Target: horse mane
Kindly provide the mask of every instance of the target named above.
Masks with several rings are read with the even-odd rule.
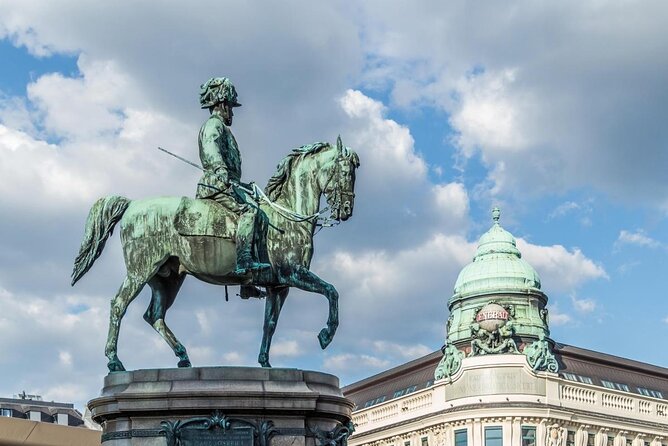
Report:
[[[276,173],[270,178],[264,191],[270,200],[275,200],[281,193],[286,180],[291,172],[295,161],[298,157],[302,157],[306,155],[314,154],[319,152],[325,148],[330,147],[330,144],[325,142],[317,142],[306,145],[294,149],[278,164]]]

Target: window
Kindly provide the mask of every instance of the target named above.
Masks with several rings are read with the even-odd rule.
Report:
[[[69,419],[68,414],[60,413],[58,413],[54,420],[57,424],[62,425],[69,425]]]
[[[374,403],[374,400],[369,400],[371,401],[367,401],[364,405],[364,409],[365,408],[371,407]]]
[[[652,397],[657,398],[663,398],[662,392],[654,390],[645,388],[638,387],[638,392],[643,395]]]
[[[414,385],[409,387],[408,387],[405,392],[405,394],[407,394],[411,393],[415,391],[417,387],[418,386]]]
[[[575,432],[573,431],[567,431],[566,442],[566,446],[574,446],[575,444],[574,440],[575,436]]]
[[[587,446],[595,446],[595,434],[593,433],[588,433],[587,442]]]
[[[404,390],[403,389],[401,390],[395,391],[393,395],[393,398],[397,398],[403,395],[404,394]]]
[[[614,437],[612,436],[608,436],[606,446],[614,446]]]
[[[430,387],[434,384],[434,380],[429,380],[426,385],[426,387]]]
[[[587,384],[593,384],[593,382],[591,378],[586,376],[579,375],[571,373],[563,373],[563,377],[568,380],[576,382],[581,382]]]
[[[421,446],[428,446],[428,437],[422,437],[421,440]]]
[[[30,411],[29,412],[29,419],[33,421],[41,421],[41,412],[32,410]]]
[[[0,409],[0,417],[12,417],[12,409]]]
[[[456,430],[454,433],[455,440],[454,442],[455,446],[468,446],[467,430],[465,429],[461,429],[463,430]]]
[[[384,402],[386,397],[384,396],[377,398],[374,403],[375,404],[379,404],[383,402]]]
[[[503,432],[501,426],[495,426],[491,427],[485,427],[485,446],[503,446]]]
[[[522,446],[536,446],[536,426],[522,426]]]
[[[410,446],[411,442],[410,444],[410,441],[405,441],[404,444],[404,446]]]
[[[630,388],[626,384],[607,381],[605,380],[601,380],[601,383],[607,388],[619,390],[627,392],[630,392]]]

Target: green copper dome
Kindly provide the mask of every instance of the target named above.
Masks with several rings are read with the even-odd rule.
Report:
[[[460,297],[498,292],[508,292],[534,290],[540,290],[541,285],[539,276],[533,268],[524,260],[516,246],[516,241],[512,234],[502,228],[499,223],[500,212],[497,207],[492,211],[494,224],[480,239],[476,254],[472,262],[462,269],[455,284],[453,297]]]

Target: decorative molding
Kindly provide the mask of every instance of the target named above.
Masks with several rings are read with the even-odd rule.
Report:
[[[355,427],[351,420],[346,425],[340,424],[330,431],[325,431],[317,427],[308,427],[308,429],[315,438],[317,446],[348,446],[348,438],[353,434]]]

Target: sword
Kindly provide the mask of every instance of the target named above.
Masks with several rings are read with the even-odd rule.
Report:
[[[157,147],[158,149],[159,150],[172,156],[179,160],[196,168],[201,171],[205,170],[199,165],[189,160],[169,151],[161,147]]]
[[[187,164],[192,166],[201,171],[205,170],[199,165],[187,159],[165,149],[159,146],[157,148],[161,151]],[[229,181],[233,186],[238,187],[250,194],[254,199],[258,199],[259,197],[256,192],[252,189],[252,185],[250,189],[234,181]],[[268,225],[283,234],[286,232],[284,230],[274,225],[270,222],[268,222]],[[258,206],[251,203],[247,203],[251,206],[261,211],[261,210]]]

